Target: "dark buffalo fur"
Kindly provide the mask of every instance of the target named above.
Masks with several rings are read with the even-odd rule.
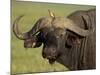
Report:
[[[76,34],[71,35],[69,34],[67,41],[73,45],[71,46],[73,47],[69,48],[69,50],[64,50],[64,54],[57,60],[59,62],[67,67],[68,67],[72,70],[76,70],[87,69],[95,69],[96,67],[96,31],[94,31],[93,34],[92,34],[89,36],[82,38],[78,36],[76,37],[72,37]],[[93,10],[83,11],[77,11],[68,16],[68,18],[69,18],[74,21],[77,25],[83,28],[87,28],[89,29],[93,27],[96,28],[96,13],[94,9]],[[82,19],[82,15],[83,16],[85,17],[88,24],[87,25],[86,27],[85,24]],[[82,26],[83,25],[85,26]]]

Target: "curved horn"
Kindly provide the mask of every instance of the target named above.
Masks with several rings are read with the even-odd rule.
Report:
[[[90,31],[89,30],[85,30],[77,26],[70,26],[72,27],[67,27],[67,29],[79,35],[84,37],[89,35],[90,33]]]
[[[13,24],[13,31],[17,38],[21,39],[22,40],[26,39],[27,37],[27,33],[23,33],[19,30],[18,26],[19,20],[25,15],[20,15],[22,16],[17,17]]]
[[[66,25],[66,29],[67,29],[83,37],[87,36],[94,32],[94,29],[83,29],[79,27],[76,25],[75,26],[75,22],[74,24],[72,21],[70,25]],[[82,18],[84,22],[85,25],[86,23],[85,27],[86,25],[87,27],[87,23],[86,21],[83,16]]]

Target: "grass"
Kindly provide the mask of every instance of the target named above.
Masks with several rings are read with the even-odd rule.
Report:
[[[14,36],[13,32],[11,32],[12,36],[11,34],[11,48],[12,52],[11,59],[12,57],[11,66],[11,72],[12,74],[21,73],[25,73],[40,72],[44,72],[61,71],[66,71],[64,70],[68,71],[69,69],[62,65],[56,62],[55,64],[51,65],[48,63],[48,60],[42,58],[42,46],[38,48],[33,48],[25,49],[23,46],[23,41],[18,39]],[[24,14],[25,16],[20,22],[20,30],[24,32],[30,29],[34,26],[34,24],[40,17],[49,16],[48,13],[48,9],[49,9],[56,13],[55,14],[56,16],[60,16],[65,17],[71,13],[77,10],[86,10],[91,8],[95,8],[95,6],[91,6],[77,5],[60,4],[43,3],[31,2],[17,2],[19,1],[15,2],[14,0],[12,0],[12,24],[13,22],[17,16]],[[11,26],[12,28],[12,25]]]

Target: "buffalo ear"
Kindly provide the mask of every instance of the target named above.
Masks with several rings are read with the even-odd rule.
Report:
[[[67,34],[66,42],[65,43],[65,47],[68,48],[72,48],[72,46],[76,45],[80,45],[81,42],[81,38],[70,32]]]
[[[67,31],[66,35],[65,46],[67,48],[71,48],[72,46],[69,36],[70,36],[70,32]]]

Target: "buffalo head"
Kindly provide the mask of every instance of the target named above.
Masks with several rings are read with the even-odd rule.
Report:
[[[63,50],[67,48],[69,44],[65,42],[67,42],[68,34],[68,32],[71,32],[79,36],[84,37],[90,34],[91,32],[91,30],[86,30],[79,27],[71,20],[67,18],[61,17],[55,17],[54,13],[53,13],[49,11],[50,15],[50,17],[45,17],[41,18],[36,22],[34,27],[29,31],[24,33],[20,32],[19,28],[17,27],[19,26],[18,23],[20,19],[23,16],[19,16],[15,21],[13,25],[13,31],[17,38],[22,39],[20,40],[24,40],[24,47],[32,48],[33,47],[37,47],[41,46],[42,42],[44,46],[43,47],[42,56],[45,58],[49,59],[49,62],[52,63],[58,58],[60,57],[63,52]],[[85,23],[87,22],[85,20],[83,16],[82,18]],[[37,34],[38,33],[40,34]]]

